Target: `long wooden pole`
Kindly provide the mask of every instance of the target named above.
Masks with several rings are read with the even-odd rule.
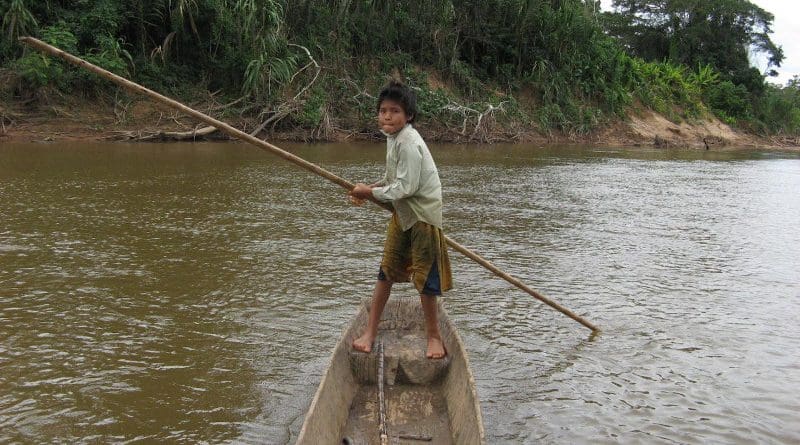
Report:
[[[101,68],[32,37],[20,37],[20,41],[40,51],[62,59],[74,65],[81,67],[132,91],[149,97],[159,102],[208,124],[233,137],[250,143],[264,150],[276,155],[332,182],[339,185],[348,191],[353,189],[354,184],[316,165],[267,142],[239,130],[225,123],[151,90]],[[490,262],[464,246],[446,236],[446,242],[455,250],[463,254],[525,292],[576,321],[595,332],[600,330],[591,323],[568,309],[532,289],[517,279],[504,272]],[[373,199],[373,202],[386,209],[391,210],[391,206]]]

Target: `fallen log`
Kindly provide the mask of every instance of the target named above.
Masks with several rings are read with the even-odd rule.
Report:
[[[218,131],[216,127],[210,126],[183,132],[155,131],[127,131],[115,132],[111,139],[118,140],[153,141],[183,141],[190,140],[194,141],[207,139],[208,136]]]

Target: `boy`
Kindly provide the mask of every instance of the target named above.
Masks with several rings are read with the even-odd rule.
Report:
[[[446,350],[442,341],[438,323],[436,297],[444,291],[451,289],[451,272],[446,242],[442,230],[442,194],[440,181],[435,163],[423,139],[411,125],[416,116],[416,98],[413,92],[403,84],[392,81],[380,93],[377,106],[379,128],[387,137],[386,171],[383,180],[371,185],[358,183],[349,194],[355,204],[372,197],[381,202],[391,202],[394,209],[388,228],[378,278],[373,293],[367,329],[362,336],[353,341],[353,349],[364,352],[370,352],[377,334],[379,321],[394,282],[412,281],[419,292],[425,319],[426,332],[428,339],[426,356],[432,360],[446,357]]]

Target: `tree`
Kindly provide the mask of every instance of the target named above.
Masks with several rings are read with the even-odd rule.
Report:
[[[36,27],[37,23],[32,13],[27,8],[23,0],[11,0],[7,6],[4,2],[0,2],[0,16],[2,19],[2,33],[0,36],[0,55],[6,54],[13,46],[19,36],[28,34],[32,29]]]
[[[766,54],[769,67],[779,67],[784,58],[782,49],[773,42],[769,36],[774,18],[772,14],[746,0],[613,0],[614,12],[605,14],[606,29],[613,35],[620,39],[630,52],[646,60],[655,61],[667,60],[692,67],[710,65],[735,84],[743,85],[752,93],[760,94],[764,87],[764,75],[750,65],[749,56],[750,52]],[[776,75],[773,70],[767,75]]]

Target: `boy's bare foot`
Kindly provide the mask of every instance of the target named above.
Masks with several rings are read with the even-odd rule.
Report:
[[[447,354],[446,349],[441,339],[440,338],[430,337],[428,340],[427,353],[426,357],[430,359],[440,359],[444,358]]]
[[[371,352],[372,346],[374,341],[374,337],[367,332],[362,335],[362,336],[358,338],[353,341],[352,346],[354,350],[367,353]]]

